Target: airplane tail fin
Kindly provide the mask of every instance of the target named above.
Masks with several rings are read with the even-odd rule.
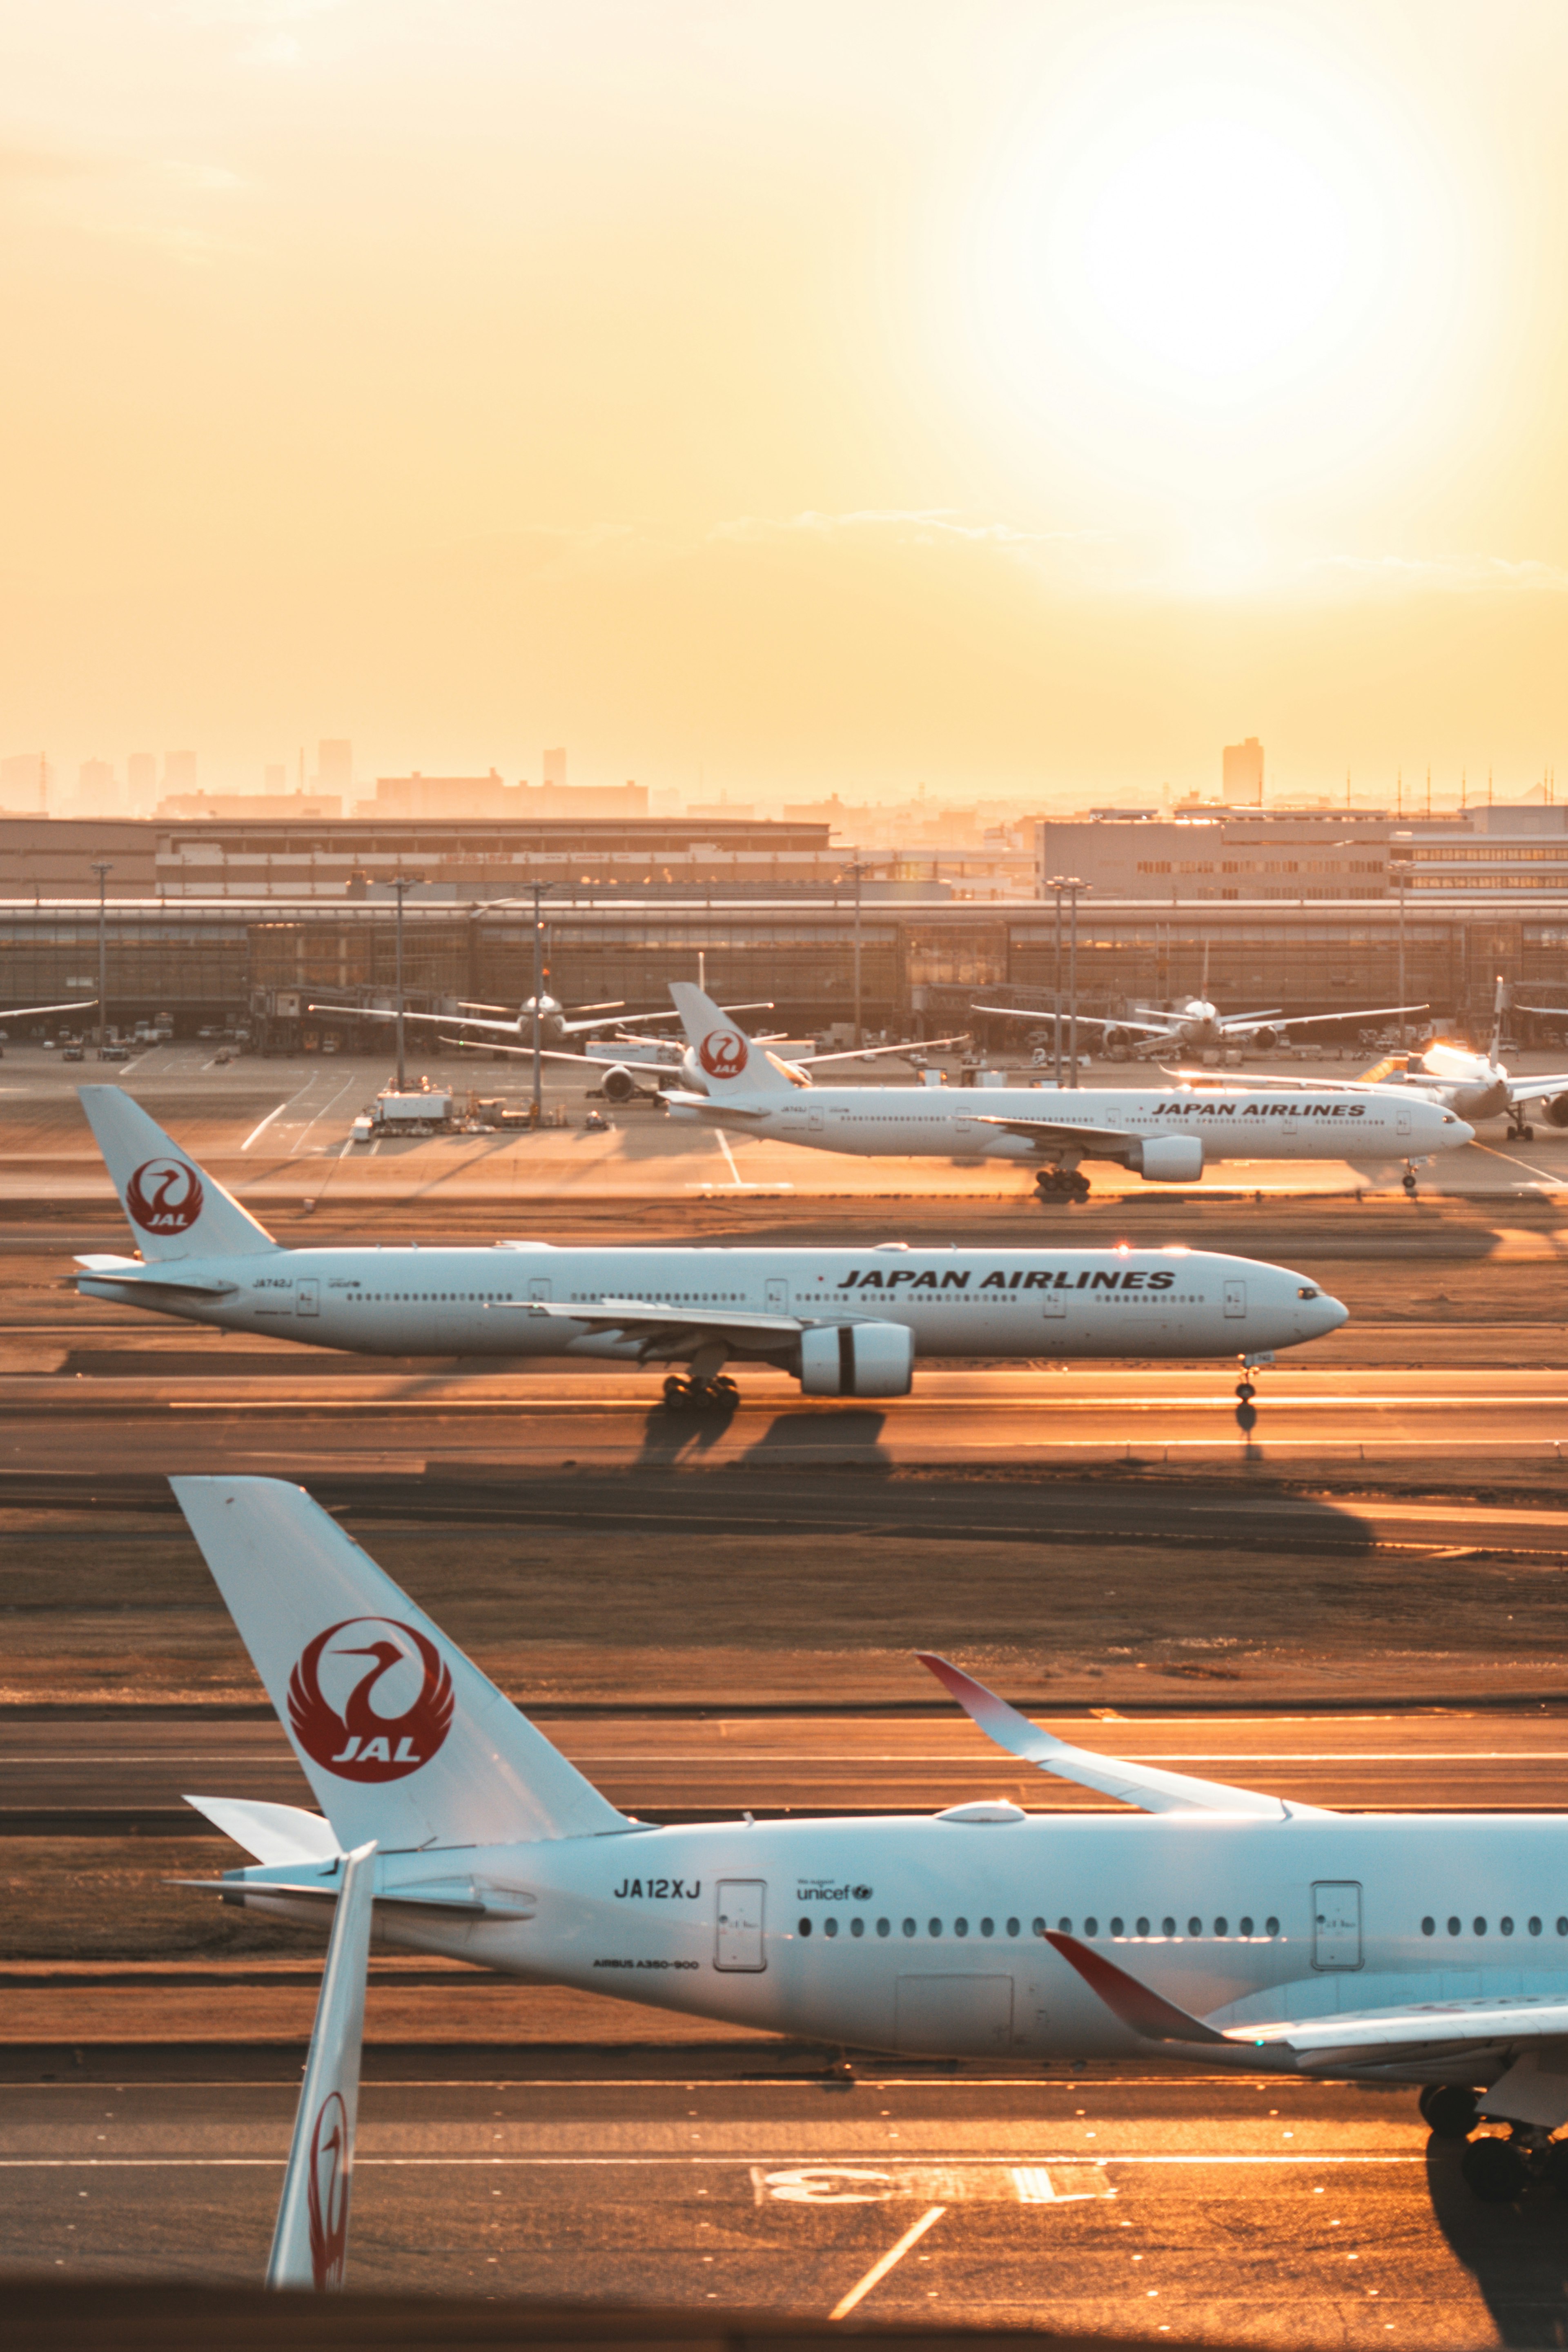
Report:
[[[268,2289],[340,2290],[344,2282],[372,1908],[374,1843],[370,1843],[346,1854],[266,2279]]]
[[[805,1079],[792,1078],[774,1056],[745,1034],[732,1017],[694,983],[674,981],[668,984],[689,1045],[700,1066],[710,1096],[721,1099],[788,1098]]]
[[[79,1087],[79,1099],[144,1258],[150,1261],[235,1255],[272,1251],[279,1246],[250,1213],[173,1142],[131,1096],[116,1086],[106,1085]]]
[[[263,1477],[190,1476],[172,1479],[173,1491],[320,1806],[343,1849],[374,1839],[383,1853],[429,1846],[478,1845],[611,1833],[632,1826],[453,1643],[308,1494],[291,1483]]]
[[[1500,1064],[1505,1014],[1508,998],[1508,987],[1504,978],[1500,974],[1496,981],[1494,1003],[1494,1022],[1490,1048],[1490,1060],[1494,1068]]]

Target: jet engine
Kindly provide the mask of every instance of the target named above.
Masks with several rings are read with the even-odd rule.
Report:
[[[1252,1035],[1252,1041],[1259,1050],[1267,1053],[1286,1043],[1288,1033],[1283,1029],[1266,1026],[1256,1030]]]
[[[605,1097],[612,1102],[622,1103],[636,1097],[643,1091],[633,1074],[623,1066],[614,1066],[604,1072],[600,1085]]]
[[[1127,1162],[1146,1181],[1178,1182],[1195,1181],[1201,1176],[1205,1160],[1202,1138],[1168,1135],[1151,1138],[1134,1146]]]
[[[1103,1035],[1103,1045],[1106,1055],[1112,1057],[1124,1056],[1134,1044],[1133,1033],[1118,1026],[1111,1026],[1106,1029]]]
[[[800,1375],[802,1391],[808,1395],[876,1397],[906,1395],[912,1388],[915,1336],[906,1326],[883,1322],[810,1328],[800,1334]]]
[[[1541,1114],[1550,1124],[1560,1129],[1568,1127],[1568,1092],[1544,1099],[1541,1104]]]

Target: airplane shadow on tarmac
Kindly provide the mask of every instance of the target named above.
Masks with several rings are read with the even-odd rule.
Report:
[[[725,1407],[697,1414],[674,1412],[661,1404],[651,1409],[645,1422],[637,1466],[673,1466],[701,1462],[728,1435],[740,1400],[731,1400]],[[840,1459],[846,1454],[870,1466],[892,1466],[879,1448],[886,1417],[883,1412],[838,1409],[831,1416],[831,1451]],[[810,1444],[809,1430],[814,1415],[786,1408],[776,1414],[762,1433],[739,1455],[730,1455],[728,1467],[794,1458],[796,1467],[802,1445]]]
[[[1496,2205],[1479,2202],[1460,2177],[1463,2144],[1432,2137],[1427,2151],[1427,2182],[1434,2215],[1452,2252],[1474,2278],[1505,2347],[1562,2347],[1568,2342],[1568,2207],[1555,2190],[1533,2183],[1513,2205]]]

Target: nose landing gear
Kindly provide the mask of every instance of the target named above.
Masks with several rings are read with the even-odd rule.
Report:
[[[1252,1376],[1253,1372],[1275,1361],[1271,1351],[1242,1357],[1242,1376],[1235,1391],[1238,1401],[1236,1414],[1237,1423],[1243,1434],[1249,1437],[1259,1417],[1253,1402],[1257,1390]]]
[[[1417,1193],[1417,1180],[1413,1163],[1407,1163],[1406,1170],[1401,1181],[1403,1188],[1407,1197],[1414,1200]]]

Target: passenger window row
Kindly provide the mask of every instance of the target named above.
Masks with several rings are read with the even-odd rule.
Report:
[[[1174,1916],[1165,1916],[1156,1928],[1148,1917],[1138,1917],[1130,1932],[1133,1938],[1176,1938],[1179,1925]],[[1260,1930],[1251,1916],[1244,1916],[1236,1922],[1235,1936],[1242,1939],[1278,1937],[1281,1930],[1279,1919],[1270,1916]],[[990,1916],[982,1917],[974,1930],[968,1917],[957,1916],[950,1923],[953,1937],[966,1940],[976,1930],[982,1938],[992,1938],[998,1932],[998,1922]],[[1228,1939],[1233,1933],[1227,1916],[1215,1916],[1209,1932],[1215,1939]],[[938,1940],[947,1932],[942,1917],[932,1916],[924,1924],[926,1937]],[[1120,1916],[1110,1918],[1107,1932],[1113,1939],[1126,1939],[1130,1934],[1125,1921]],[[837,1916],[828,1915],[820,1921],[822,1934],[831,1940],[838,1936],[841,1925]],[[1101,1936],[1100,1921],[1092,1915],[1082,1919],[1082,1936],[1092,1940]],[[1199,1939],[1205,1935],[1204,1920],[1195,1916],[1186,1921],[1186,1935],[1188,1939]],[[923,1931],[916,1918],[905,1916],[900,1924],[903,1937],[913,1939]],[[797,1928],[801,1938],[810,1938],[817,1924],[809,1915],[800,1916]],[[1021,1921],[1014,1916],[1003,1922],[1002,1932],[1010,1939],[1021,1933]],[[866,1933],[866,1922],[857,1916],[847,1922],[850,1937],[859,1938]],[[893,1934],[893,1923],[883,1916],[874,1922],[874,1933],[883,1939]],[[1043,1938],[1047,1932],[1047,1919],[1037,1916],[1030,1923],[1033,1936]],[[1056,1923],[1059,1933],[1074,1934],[1073,1920],[1064,1916]],[[1567,1919],[1559,1923],[1559,1933],[1568,1934]],[[1512,1933],[1512,1921],[1501,1923],[1504,1933]],[[1423,1922],[1426,1933],[1433,1933],[1433,1922]],[[1531,1922],[1531,1933],[1539,1933],[1540,1921]],[[1450,1922],[1450,1932],[1458,1933],[1458,1922]],[[1485,1922],[1476,1922],[1477,1933],[1484,1932]]]
[[[1497,1921],[1497,1931],[1506,1938],[1515,1934],[1515,1920],[1505,1915]],[[1464,1931],[1464,1922],[1457,1916],[1450,1916],[1445,1923],[1448,1935],[1457,1937]],[[1477,1937],[1485,1937],[1490,1931],[1486,1916],[1477,1915],[1470,1923],[1472,1933]],[[1530,1937],[1538,1937],[1544,1931],[1542,1917],[1531,1916],[1525,1924]],[[1421,1928],[1424,1936],[1432,1937],[1437,1931],[1436,1919],[1429,1916],[1422,1918]],[[1568,1937],[1568,1916],[1559,1916],[1555,1922],[1555,1932],[1559,1937]]]

